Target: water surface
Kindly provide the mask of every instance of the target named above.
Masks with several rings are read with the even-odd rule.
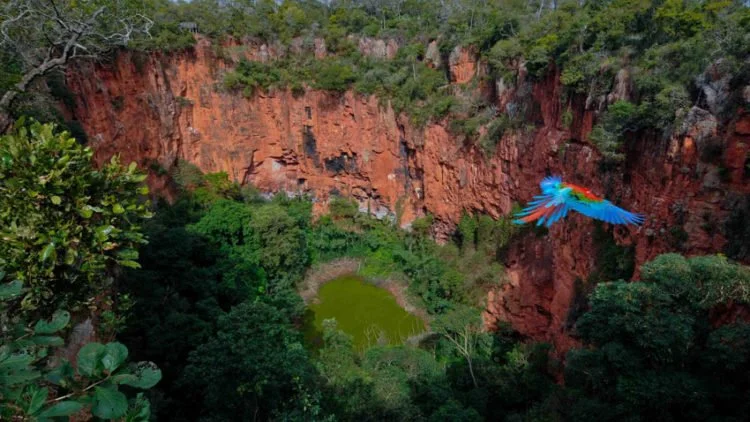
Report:
[[[314,347],[319,347],[323,320],[333,318],[337,320],[339,329],[352,336],[355,348],[362,350],[379,342],[394,344],[401,344],[409,337],[424,331],[424,324],[421,319],[409,313],[398,305],[394,296],[388,291],[369,283],[354,274],[337,278],[322,285],[317,293],[318,302],[309,306],[305,330],[306,340]]]

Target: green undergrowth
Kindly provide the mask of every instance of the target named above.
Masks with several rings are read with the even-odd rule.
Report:
[[[160,362],[165,377],[160,390],[167,397],[184,397],[212,408],[219,405],[197,395],[213,389],[201,374],[212,365],[203,353],[224,343],[222,337],[214,335],[216,329],[234,333],[228,323],[238,308],[250,303],[268,313],[272,319],[290,329],[279,333],[283,338],[277,347],[303,347],[305,326],[308,321],[308,344],[311,336],[317,338],[317,351],[326,346],[319,341],[325,337],[324,319],[334,317],[343,331],[354,335],[353,345],[361,354],[377,344],[399,343],[424,329],[421,320],[401,309],[389,291],[353,279],[324,284],[320,290],[320,303],[307,310],[297,291],[307,269],[313,265],[344,257],[359,258],[363,263],[360,275],[380,279],[392,278],[405,283],[409,302],[438,319],[462,305],[478,316],[484,289],[502,283],[502,269],[490,244],[503,236],[499,225],[497,238],[483,240],[476,246],[438,245],[430,237],[430,217],[414,222],[411,232],[401,230],[388,220],[379,220],[359,212],[355,202],[344,199],[332,199],[329,214],[312,220],[312,202],[305,198],[290,199],[281,194],[265,200],[252,189],[229,182],[225,174],[204,174],[192,164],[181,161],[171,174],[184,193],[173,205],[158,205],[155,218],[143,228],[150,241],[142,250],[141,269],[128,272],[122,285],[135,301],[123,338],[139,358]],[[178,419],[189,416],[191,407],[176,399],[165,401],[153,399],[153,407],[158,415],[170,414]],[[304,360],[287,375],[305,378],[312,369]],[[244,336],[271,335],[252,332],[230,334]],[[248,360],[247,369],[261,370]],[[288,381],[274,380],[281,388]],[[482,220],[484,225],[493,225],[491,219]],[[207,349],[195,349],[203,343]]]

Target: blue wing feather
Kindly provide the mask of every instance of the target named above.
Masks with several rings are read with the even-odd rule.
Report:
[[[644,219],[642,215],[630,212],[614,205],[610,201],[606,200],[596,203],[587,203],[576,200],[572,200],[570,206],[574,210],[589,217],[601,220],[613,224],[633,224],[638,225],[642,223]]]

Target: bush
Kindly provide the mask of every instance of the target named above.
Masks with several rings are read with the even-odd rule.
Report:
[[[335,61],[322,61],[315,79],[315,87],[319,89],[328,90],[336,92],[343,92],[349,89],[350,87],[357,79],[351,66]]]
[[[46,316],[62,305],[76,311],[109,285],[108,273],[115,266],[138,267],[136,247],[146,242],[138,227],[139,220],[152,216],[141,198],[149,192],[143,182],[147,176],[138,172],[135,162],[126,167],[121,166],[116,156],[98,170],[91,163],[93,152],[79,144],[65,132],[57,133],[55,125],[29,124],[20,121],[16,130],[0,138],[0,225],[4,240],[0,245],[0,269],[21,281],[26,289],[23,299],[13,306],[14,311],[36,312]]]
[[[161,372],[153,363],[147,362],[125,365],[129,350],[121,343],[87,343],[77,352],[76,369],[65,359],[51,359],[65,343],[58,335],[69,323],[71,314],[66,311],[57,311],[47,320],[38,320],[33,326],[17,314],[5,319],[0,338],[0,379],[4,381],[0,385],[0,416],[7,420],[34,419],[44,420],[55,417],[65,417],[85,411],[99,418],[110,420],[124,418],[135,421],[148,421],[150,414],[149,401],[140,393],[129,402],[120,385],[148,390],[161,380]],[[5,273],[0,273],[0,313],[7,317],[7,301],[18,299],[23,293],[23,284],[19,279],[4,284]]]

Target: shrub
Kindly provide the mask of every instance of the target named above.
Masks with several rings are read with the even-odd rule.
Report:
[[[87,343],[77,353],[76,370],[66,359],[51,359],[65,342],[58,335],[69,323],[71,314],[66,311],[57,311],[47,320],[39,320],[34,324],[29,324],[17,314],[8,314],[8,302],[20,298],[24,293],[23,283],[19,280],[3,283],[6,274],[0,272],[0,313],[6,316],[0,336],[0,393],[0,417],[12,420],[29,418],[43,420],[55,417],[66,417],[85,410],[99,418],[110,420],[124,418],[135,421],[148,421],[150,413],[149,401],[140,393],[130,401],[120,389],[122,385],[143,389],[152,388],[161,378],[161,372],[153,363],[147,362],[125,365],[129,350],[123,345],[114,341],[105,345],[98,343]]]
[[[0,268],[22,282],[25,288],[23,300],[14,305],[24,311],[38,311],[45,316],[62,304],[74,311],[108,285],[107,272],[117,265],[137,268],[137,246],[145,242],[138,225],[139,220],[151,215],[141,197],[149,192],[142,183],[147,176],[137,171],[136,163],[132,163],[125,169],[115,156],[97,171],[91,161],[93,151],[79,144],[65,132],[57,133],[55,125],[29,124],[20,121],[16,130],[0,138],[0,229],[4,241],[0,243]]]

